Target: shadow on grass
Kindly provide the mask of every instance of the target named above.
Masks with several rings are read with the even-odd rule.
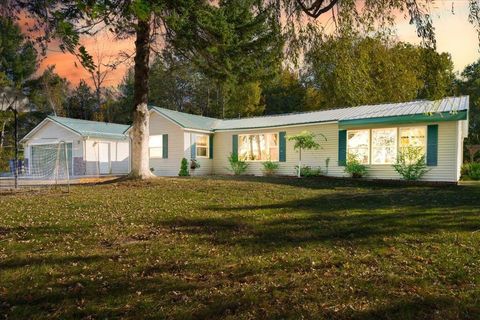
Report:
[[[464,192],[460,187],[438,190],[429,188],[397,189],[384,189],[380,192],[367,189],[355,194],[344,191],[319,195],[308,198],[268,204],[256,204],[236,206],[210,206],[203,209],[215,212],[221,216],[169,220],[161,223],[176,231],[199,235],[203,239],[216,244],[241,246],[255,250],[260,248],[274,250],[284,246],[294,246],[329,241],[363,241],[363,244],[373,243],[387,236],[426,234],[433,234],[441,231],[456,232],[480,230],[480,222],[478,193]]]

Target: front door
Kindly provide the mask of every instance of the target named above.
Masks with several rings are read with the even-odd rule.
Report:
[[[110,152],[109,143],[100,142],[99,144],[98,142],[98,150],[99,158],[98,156],[99,168],[99,173],[102,174],[110,174]]]

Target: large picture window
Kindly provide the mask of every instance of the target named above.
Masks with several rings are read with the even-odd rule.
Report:
[[[151,135],[149,138],[149,154],[150,158],[163,158],[163,135]]]
[[[386,128],[354,130],[347,130],[347,154],[350,156],[355,156],[360,163],[365,164],[395,164],[398,152],[402,152],[408,147],[420,148],[421,154],[425,154],[426,150],[426,126],[416,126],[414,127]]]
[[[240,160],[245,161],[278,161],[279,157],[278,134],[274,133],[270,133],[268,134],[253,134],[239,135],[239,140],[238,155]]]
[[[370,138],[369,136],[370,130],[349,130],[347,133],[347,152],[349,156],[354,156],[360,163],[365,164],[369,164],[370,152],[370,148],[369,150],[370,142]]]
[[[207,135],[199,135],[198,133],[195,137],[196,151],[196,156],[199,157],[208,157],[209,153],[208,154],[209,142],[209,136]]]
[[[386,128],[382,129],[372,129],[372,164],[391,164],[395,163],[396,159],[397,151],[397,128]]]

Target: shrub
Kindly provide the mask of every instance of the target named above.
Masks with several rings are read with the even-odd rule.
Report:
[[[462,165],[461,171],[462,177],[463,179],[468,178],[472,180],[480,180],[480,163],[476,162],[471,162],[473,163],[466,163]]]
[[[414,181],[419,179],[430,170],[427,167],[424,154],[422,148],[416,147],[406,147],[403,151],[399,152],[396,162],[393,166],[396,172],[397,172],[406,180]]]
[[[350,174],[352,178],[361,178],[366,175],[367,171],[367,167],[365,165],[361,164],[357,157],[354,155],[348,155],[348,158],[345,167],[344,171],[349,174]]]
[[[266,176],[270,176],[275,174],[276,170],[279,168],[279,164],[275,162],[269,161],[265,161],[267,162],[263,162],[263,171]]]
[[[228,169],[234,173],[234,175],[240,175],[244,173],[247,169],[249,164],[244,161],[239,160],[237,155],[230,154],[230,155],[228,158],[228,159],[230,165],[230,169]]]
[[[181,176],[187,176],[191,175],[189,173],[188,166],[188,162],[186,158],[183,158],[181,161],[181,167],[178,175]]]
[[[309,166],[302,166],[300,169],[300,175],[301,177],[305,177],[320,176],[322,173],[322,171],[320,167],[315,169]],[[295,166],[295,172],[298,172],[298,166]]]

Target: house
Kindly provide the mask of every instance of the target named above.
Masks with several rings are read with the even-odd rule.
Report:
[[[127,131],[130,126],[117,124],[83,120],[52,116],[48,116],[20,141],[24,146],[24,153],[27,175],[40,175],[54,167],[48,163],[54,161],[58,154],[59,143],[63,141],[66,150],[68,167],[71,176],[106,175],[111,174],[126,174],[130,172],[130,140]]]
[[[429,181],[442,181],[457,182],[460,177],[460,170],[463,158],[463,140],[468,136],[468,116],[469,100],[468,96],[447,98],[435,101],[424,100],[402,103],[370,105],[330,110],[224,120],[199,116],[156,107],[150,109],[150,139],[149,144],[150,166],[154,174],[161,176],[178,176],[181,158],[194,159],[200,164],[200,168],[193,170],[194,175],[229,174],[228,155],[234,154],[249,163],[247,174],[262,175],[262,162],[269,160],[279,163],[278,173],[282,175],[294,175],[299,156],[288,137],[306,130],[318,134],[323,134],[326,138],[319,150],[305,151],[302,156],[302,164],[314,167],[320,167],[326,175],[339,177],[347,175],[344,171],[347,154],[355,154],[363,164],[368,165],[368,177],[380,179],[401,179],[392,166],[396,159],[399,150],[408,146],[415,146],[423,149],[426,155],[426,162],[430,170],[422,179]]]

